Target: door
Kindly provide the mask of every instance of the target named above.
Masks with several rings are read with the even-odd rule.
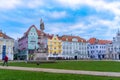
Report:
[[[3,61],[6,54],[6,45],[3,45],[2,50],[2,59]]]
[[[76,59],[74,60],[77,60],[77,56],[73,57]]]
[[[120,59],[120,53],[119,55],[119,61]]]

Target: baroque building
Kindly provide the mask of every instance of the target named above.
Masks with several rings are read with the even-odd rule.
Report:
[[[33,56],[35,49],[38,49],[39,48],[40,38],[39,36],[41,35],[41,30],[38,30],[35,25],[33,25],[24,33],[23,37],[22,37],[18,40],[19,52],[19,57],[18,55],[19,59],[26,60],[24,59],[29,60],[30,57]],[[45,45],[44,46],[47,50],[47,37],[44,37],[43,40],[45,42],[41,43]],[[44,32],[43,36],[47,36]]]
[[[48,57],[59,58],[57,57],[62,57],[62,53],[61,55],[62,51],[62,43],[61,38],[57,35],[52,35],[48,37],[48,53],[49,53]]]
[[[6,55],[7,55],[9,60],[13,60],[14,58],[13,59],[14,54],[13,50],[14,44],[14,39],[10,37],[1,31],[0,32],[0,60],[3,60],[5,56]]]
[[[112,42],[113,41],[105,40],[101,40],[94,38],[90,38],[88,41],[87,47],[88,53],[89,58],[92,59],[106,59],[107,58],[107,54],[108,44],[111,44]]]
[[[80,36],[75,36],[69,35],[71,36],[67,35],[64,35],[61,37],[62,41],[62,56],[66,59],[87,59],[88,58],[87,51],[87,43],[85,39],[78,37]]]
[[[117,31],[115,38],[114,36],[113,39],[112,44],[109,45],[108,52],[108,58],[111,59],[116,60],[120,60],[120,31],[118,29],[118,33]]]

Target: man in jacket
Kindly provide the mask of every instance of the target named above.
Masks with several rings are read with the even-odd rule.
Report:
[[[3,67],[6,63],[6,66],[8,66],[8,59],[7,54],[4,58]]]

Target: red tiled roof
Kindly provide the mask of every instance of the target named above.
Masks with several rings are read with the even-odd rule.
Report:
[[[58,36],[58,39],[61,40],[62,40],[62,37]]]
[[[88,43],[93,44],[109,44],[113,42],[109,40],[101,40],[94,38],[90,38],[88,41]]]
[[[51,39],[52,39],[54,35],[52,34],[53,35],[48,35],[48,38]],[[60,40],[63,38],[57,35],[57,38]]]
[[[0,33],[0,37],[3,37],[5,39],[14,39],[10,37],[9,36],[1,32]]]
[[[28,37],[28,34],[32,27],[34,27],[36,30],[39,37],[41,33],[41,31],[37,29],[35,25],[31,25],[33,26],[30,26],[28,30],[25,32],[23,37],[18,40],[20,40],[26,37],[27,35]],[[45,37],[46,35],[47,37],[47,34],[43,32]]]
[[[48,33],[48,37],[47,35],[48,39],[52,39],[54,35],[49,35]]]
[[[90,38],[87,42],[91,44],[95,44],[96,40],[96,38]]]
[[[72,39],[75,38],[79,41],[77,42],[86,42],[86,40],[82,38],[81,38],[78,36],[73,36],[63,35],[61,39],[63,40],[61,41],[67,41],[72,42]]]
[[[33,26],[36,30],[37,32],[38,30],[35,25],[33,25],[31,26],[30,27],[24,34],[26,37]]]

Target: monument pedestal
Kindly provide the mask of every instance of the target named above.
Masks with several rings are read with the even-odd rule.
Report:
[[[48,60],[48,54],[46,53],[34,53],[34,59],[35,61],[42,60]]]

